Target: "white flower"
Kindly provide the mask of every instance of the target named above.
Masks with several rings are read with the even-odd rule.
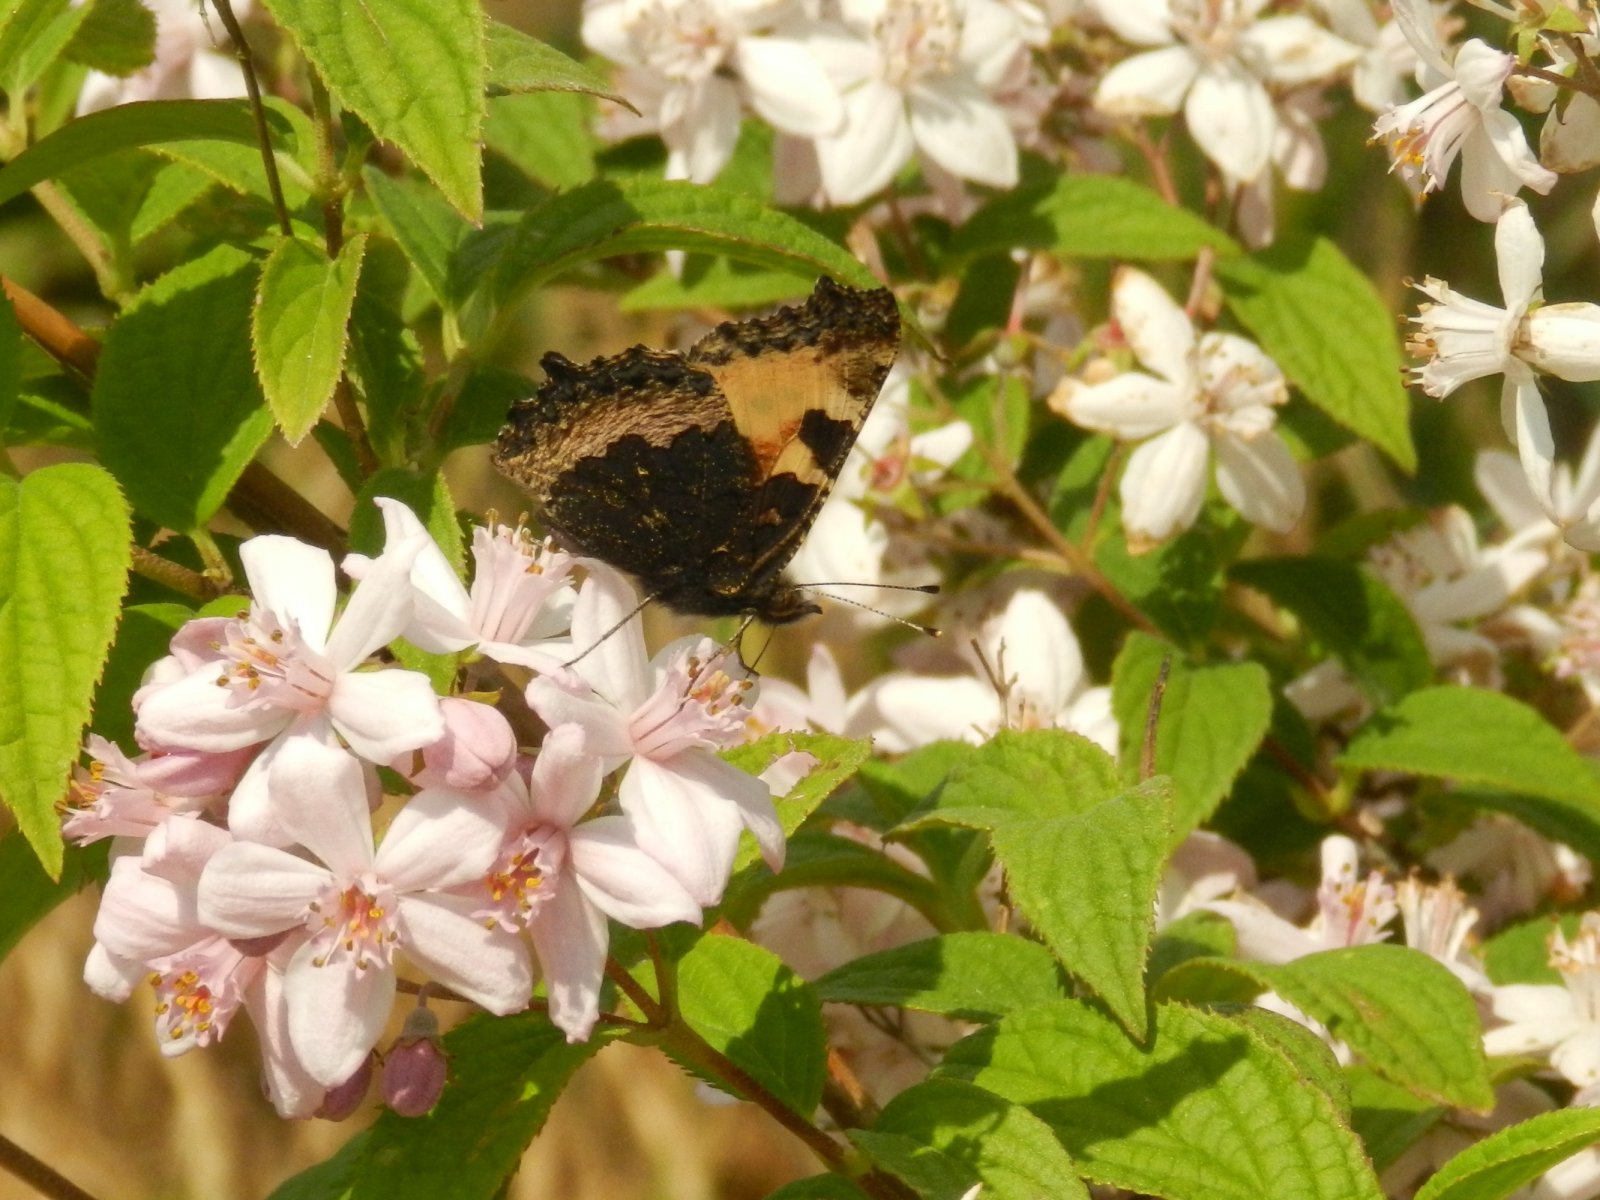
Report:
[[[246,618],[202,623],[216,641],[199,655],[183,648],[184,631],[174,637],[174,671],[162,671],[135,696],[138,737],[157,745],[225,753],[269,741],[229,798],[229,826],[238,836],[278,843],[266,783],[267,771],[286,738],[297,736],[329,740],[335,733],[368,762],[383,763],[438,740],[446,732],[437,697],[425,675],[405,670],[359,670],[369,654],[393,640],[409,623],[414,606],[407,578],[426,537],[393,546],[375,562],[335,622],[336,588],[333,561],[326,552],[282,536],[261,536],[244,543],[239,552],[255,600]]]
[[[1532,153],[1517,119],[1501,107],[1503,87],[1515,64],[1515,57],[1471,38],[1448,60],[1430,0],[1393,0],[1394,16],[1419,57],[1418,80],[1426,94],[1386,113],[1374,125],[1375,136],[1390,143],[1396,169],[1419,194],[1440,189],[1458,153],[1462,158],[1461,194],[1466,209],[1479,220],[1494,221],[1523,185],[1545,194],[1554,186],[1557,174],[1541,165]]]
[[[1278,122],[1267,86],[1291,88],[1326,79],[1353,64],[1361,50],[1324,29],[1302,14],[1259,19],[1267,0],[1102,0],[1097,5],[1103,20],[1126,41],[1155,48],[1129,58],[1108,71],[1095,92],[1094,103],[1102,112],[1123,117],[1162,116],[1183,112],[1187,126],[1204,153],[1233,181],[1253,183],[1265,170],[1271,158]]]
[[[288,964],[285,980],[289,1038],[299,1060],[316,1081],[330,1088],[346,1080],[360,1065],[386,1026],[397,987],[396,954],[403,951],[435,979],[499,1015],[525,1008],[533,982],[527,950],[512,932],[486,926],[472,915],[472,901],[445,892],[486,874],[502,841],[503,827],[485,806],[465,804],[453,793],[429,788],[415,795],[395,818],[376,851],[361,766],[354,757],[304,738],[293,738],[277,757],[269,774],[274,804],[284,827],[314,858],[257,843],[235,842],[213,853],[199,880],[199,916],[206,925],[234,939],[255,939],[299,929],[310,935]]]
[[[839,130],[815,138],[823,189],[832,204],[849,205],[865,199],[885,187],[917,150],[950,175],[995,187],[1012,187],[1018,179],[1018,150],[1011,126],[992,96],[1025,44],[1025,30],[1014,9],[993,0],[840,0],[844,22],[857,37],[840,38],[825,51],[825,61],[844,94],[845,122]]]
[[[90,70],[78,98],[77,113],[81,115],[132,102],[179,99],[219,99],[243,96],[246,91],[243,72],[218,22],[214,32],[211,22],[217,20],[192,0],[143,0],[156,15],[156,39],[152,64],[130,76],[118,77]],[[250,0],[239,0],[231,6],[241,20],[250,15]]]
[[[1231,334],[1209,332],[1198,338],[1188,317],[1147,274],[1123,267],[1114,281],[1112,301],[1115,318],[1137,359],[1156,373],[1129,372],[1095,386],[1065,380],[1051,398],[1051,407],[1082,427],[1124,439],[1150,438],[1131,454],[1120,485],[1124,522],[1131,546],[1159,542],[1191,526],[1204,500],[1209,453],[1217,454],[1217,485],[1229,503],[1251,522],[1282,533],[1297,523],[1305,504],[1305,487],[1288,447],[1274,429],[1275,407],[1285,402],[1287,389],[1280,369],[1252,343]]]
[[[583,820],[597,799],[601,781],[601,760],[585,751],[583,732],[575,726],[558,726],[545,736],[528,781],[513,771],[496,797],[506,810],[506,837],[489,875],[462,891],[479,901],[473,916],[505,929],[528,929],[546,982],[551,1020],[574,1041],[587,1039],[595,1023],[609,937],[607,915],[634,928],[651,928],[677,921],[699,922],[700,909],[671,875],[639,847],[630,820],[616,815]],[[462,795],[457,802],[470,805],[472,797]]]
[[[1509,817],[1493,815],[1480,818],[1450,842],[1426,854],[1427,865],[1458,878],[1471,878],[1480,885],[1476,905],[1490,927],[1529,912],[1548,901],[1566,902],[1582,894],[1592,876],[1589,861],[1568,846],[1550,841]]]
[[[1118,726],[1111,709],[1109,688],[1090,686],[1076,635],[1057,605],[1040,591],[1023,587],[1014,593],[1004,611],[984,622],[976,639],[988,668],[966,675],[942,677],[900,672],[879,677],[851,702],[845,730],[853,736],[872,736],[879,748],[894,754],[946,738],[982,742],[1000,728],[1061,728],[1082,734],[1110,753],[1117,752]]]
[[[1584,913],[1579,931],[1569,943],[1559,928],[1553,929],[1550,940],[1550,964],[1563,976],[1561,985],[1513,984],[1492,989],[1493,1012],[1507,1023],[1484,1034],[1484,1049],[1490,1055],[1547,1054],[1550,1066],[1579,1089],[1575,1104],[1591,1104],[1600,1098],[1600,913]]]
[[[589,647],[572,665],[582,683],[541,676],[528,685],[527,701],[549,726],[573,723],[585,729],[588,751],[602,758],[607,771],[628,763],[617,797],[625,813],[633,820],[640,845],[679,880],[698,904],[717,904],[729,876],[741,829],[750,829],[773,871],[781,869],[786,844],[767,784],[720,759],[714,751],[746,741],[753,679],[732,677],[729,653],[705,639],[686,639],[665,648],[652,660],[646,657],[636,592],[619,573],[595,563],[579,595],[572,620],[574,645]]]
[[[585,10],[581,35],[591,48],[632,69],[622,75],[622,88],[643,110],[654,115],[669,152],[667,177],[707,182],[721,172],[737,140],[741,116],[741,85],[756,113],[779,131],[810,137],[834,132],[844,118],[839,92],[819,62],[816,52],[817,25],[789,17],[796,6],[786,0],[592,0]]]
[[[562,655],[551,652],[570,650],[568,641],[551,642],[569,626],[572,596],[569,579],[574,559],[547,540],[535,543],[524,527],[495,524],[473,527],[474,576],[470,591],[464,587],[442,552],[412,511],[399,500],[379,496],[375,501],[384,515],[386,547],[398,547],[418,538],[423,542],[410,571],[409,582],[414,591],[414,613],[402,636],[426,652],[449,655],[471,647],[488,659],[544,671],[559,671]],[[347,574],[360,581],[371,568],[373,560],[352,554],[342,563]]]

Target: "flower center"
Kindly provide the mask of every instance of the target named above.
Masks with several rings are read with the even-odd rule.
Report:
[[[475,567],[468,617],[470,627],[488,640],[521,643],[551,597],[567,584],[573,561],[570,555],[555,548],[552,540],[535,541],[524,527],[493,524],[475,530],[473,547]]]
[[[954,71],[962,32],[962,20],[951,0],[892,0],[871,31],[882,53],[885,81],[903,89],[925,78],[946,76]]]
[[[566,838],[564,832],[548,827],[528,830],[506,846],[482,883],[480,893],[487,902],[473,913],[488,926],[514,931],[527,927],[554,891],[566,859]]]
[[[352,883],[342,889],[336,884],[330,884],[314,904],[307,925],[319,949],[312,962],[319,967],[347,958],[358,971],[389,965],[398,937],[392,892],[371,883]]]
[[[643,64],[675,80],[698,81],[708,77],[723,64],[734,46],[736,31],[727,26],[720,5],[711,0],[647,0],[637,11],[627,30]]]
[[[285,626],[268,610],[253,607],[247,619],[227,622],[223,641],[214,645],[224,664],[216,684],[233,692],[236,704],[260,702],[297,711],[312,712],[324,707],[332,691],[335,672],[327,660],[304,642],[295,626]]]
[[[629,725],[636,753],[660,762],[694,745],[717,749],[741,744],[749,734],[747,701],[753,684],[749,678],[733,678],[723,668],[728,652],[706,639],[692,651],[686,651],[672,661],[658,690],[636,711]]]

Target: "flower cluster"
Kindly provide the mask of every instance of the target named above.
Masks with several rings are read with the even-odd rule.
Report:
[[[158,992],[158,1037],[169,1055],[217,1041],[243,1006],[260,1036],[269,1096],[284,1115],[340,1115],[359,1101],[401,986],[401,969],[499,1015],[528,1007],[539,974],[550,1019],[573,1040],[586,1039],[596,1022],[612,919],[638,929],[695,921],[722,896],[741,830],[751,829],[775,870],[785,846],[767,785],[724,762],[715,752],[747,739],[756,685],[719,646],[697,638],[646,657],[638,616],[635,594],[623,579],[595,563],[574,592],[573,560],[519,528],[492,524],[474,530],[475,573],[469,590],[407,507],[381,500],[388,537],[381,555],[345,561],[357,584],[340,610],[333,560],[323,551],[281,536],[256,537],[240,548],[253,602],[235,615],[198,618],[181,628],[135,698],[138,757],[93,738],[64,828],[73,840],[117,839],[85,977],[100,994],[121,1000],[147,978]],[[480,693],[437,695],[426,674],[384,664],[382,652],[403,640],[422,651],[535,670],[525,698],[548,729],[530,757],[505,715]],[[385,1097],[405,1112],[432,1106],[412,1061],[426,1036],[402,1035],[404,1068],[385,1070]]]

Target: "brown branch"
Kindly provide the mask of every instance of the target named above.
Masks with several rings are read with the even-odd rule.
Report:
[[[94,1196],[72,1182],[4,1136],[0,1134],[0,1167],[50,1200],[97,1200]]]
[[[83,383],[91,382],[94,376],[101,344],[53,307],[8,277],[0,277],[0,287],[13,305],[22,330],[48,354],[68,369]]]
[[[141,545],[133,544],[132,549],[132,568],[135,573],[201,603],[205,603],[223,594],[223,589],[209,577],[161,556]]]

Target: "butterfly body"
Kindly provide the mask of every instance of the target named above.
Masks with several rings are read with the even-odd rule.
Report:
[[[819,610],[782,575],[841,470],[899,348],[899,317],[891,292],[851,289],[822,278],[807,303],[763,318],[722,324],[683,354],[636,348],[580,366],[555,353],[541,360],[548,379],[535,395],[514,405],[496,446],[495,465],[539,498],[545,524],[574,552],[600,559],[637,577],[650,597],[686,614],[752,616],[780,625]]]

